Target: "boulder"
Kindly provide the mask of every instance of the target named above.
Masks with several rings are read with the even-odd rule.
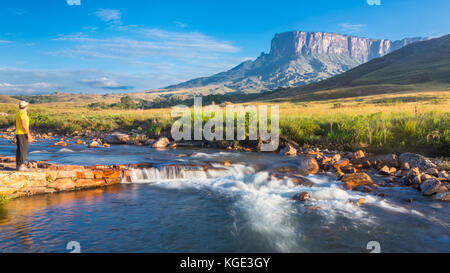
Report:
[[[284,148],[280,150],[280,154],[283,155],[295,156],[297,155],[297,151],[291,144],[287,144]]]
[[[341,155],[339,154],[335,154],[332,159],[334,162],[337,162],[341,160]]]
[[[396,167],[396,168],[400,166],[399,158],[394,154],[385,154],[387,155],[382,155],[371,157],[370,160],[371,161],[375,162],[381,165],[380,167],[386,165],[389,167]]]
[[[355,191],[364,192],[368,193],[366,192],[372,192],[373,190],[373,188],[367,185],[361,185],[363,186],[359,186],[353,189]]]
[[[154,148],[158,148],[158,149],[162,148],[166,148],[170,143],[169,139],[165,137],[161,137],[159,138],[151,145],[153,149]]]
[[[404,170],[409,170],[411,168],[408,162],[402,162],[401,165],[401,169]]]
[[[365,185],[370,186],[375,186],[372,179],[371,178],[367,173],[361,172],[357,172],[359,173],[354,173],[344,174],[341,180],[344,182],[345,188],[348,190],[352,190],[357,187]]]
[[[302,156],[301,158],[300,156],[299,164],[298,168],[300,173],[303,175],[315,174],[318,173],[319,169],[319,166],[315,158],[308,156]]]
[[[441,182],[438,180],[433,178],[425,181],[420,185],[420,189],[424,196],[430,196],[434,194],[439,192],[441,188]]]
[[[366,203],[366,199],[365,198],[361,198],[357,200],[356,203],[357,206],[361,206],[362,204]]]
[[[121,133],[116,132],[109,135],[104,138],[104,141],[109,144],[125,144],[129,141],[130,137],[129,135],[122,133]]]
[[[431,162],[431,160],[421,155],[412,153],[404,153],[399,156],[399,159],[402,164],[407,163],[408,163],[411,168],[419,168],[421,172],[430,168],[436,168],[435,164]]]
[[[439,172],[438,169],[434,168],[427,168],[429,169],[425,170],[425,173],[433,176],[438,176]]]
[[[389,167],[385,165],[386,166],[382,167],[379,171],[379,174],[384,175],[389,175],[391,174],[390,169]]]
[[[436,200],[446,202],[450,202],[450,192],[448,191],[444,192],[438,193],[433,196],[433,199]]]
[[[100,144],[96,141],[92,141],[88,146],[89,148],[93,148],[99,146]]]
[[[306,200],[310,199],[310,194],[307,192],[301,192],[303,193],[298,193],[294,196],[293,197],[294,200],[303,201],[308,201]]]
[[[296,186],[303,186],[310,187],[314,185],[315,184],[308,179],[304,177],[298,176],[296,176],[291,178],[292,183]]]
[[[365,155],[363,151],[361,150],[359,150],[353,153],[353,159],[360,159],[365,157]]]
[[[438,177],[446,180],[450,180],[450,176],[444,169],[442,172],[441,170],[438,174]]]

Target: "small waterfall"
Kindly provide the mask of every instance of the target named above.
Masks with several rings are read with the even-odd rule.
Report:
[[[131,183],[141,183],[168,180],[204,179],[208,179],[221,177],[232,176],[241,177],[255,172],[255,170],[251,167],[238,164],[230,166],[226,166],[219,164],[212,164],[209,166],[200,166],[178,165],[164,165],[150,168],[138,169],[132,169],[131,178]]]

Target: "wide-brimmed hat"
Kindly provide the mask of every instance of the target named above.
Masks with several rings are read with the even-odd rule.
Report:
[[[28,106],[30,104],[28,102],[24,101],[20,101],[19,103],[19,107],[22,109]]]

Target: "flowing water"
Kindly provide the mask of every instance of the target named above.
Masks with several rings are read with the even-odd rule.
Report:
[[[335,180],[332,175],[309,176],[313,186],[295,186],[288,177],[272,177],[269,170],[282,166],[296,167],[297,163],[295,159],[272,154],[227,152],[215,150],[182,149],[158,151],[146,147],[126,146],[113,146],[108,149],[89,149],[76,144],[65,148],[49,147],[46,142],[31,145],[29,159],[34,160],[46,159],[55,163],[87,165],[150,162],[154,164],[153,168],[133,170],[132,183],[124,183],[106,188],[31,197],[14,200],[0,207],[0,252],[68,252],[65,247],[69,241],[79,241],[82,252],[369,252],[366,247],[369,242],[376,241],[381,245],[381,252],[450,252],[449,232],[450,222],[449,204],[437,202],[421,196],[415,189],[400,187],[380,188],[387,195],[383,198],[372,193],[344,191],[340,182]],[[312,199],[304,203],[292,200],[292,195],[308,190]],[[13,154],[15,147],[3,141],[0,145],[0,154]],[[360,198],[366,198],[366,203],[359,207],[354,202]],[[232,162],[230,166],[223,166],[224,161]],[[413,203],[406,202],[409,197],[415,199]]]

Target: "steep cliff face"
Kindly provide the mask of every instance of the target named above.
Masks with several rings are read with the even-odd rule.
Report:
[[[410,43],[422,40],[425,38],[410,38],[397,41],[371,39],[325,32],[310,32],[295,31],[276,34],[272,41],[271,48],[269,54],[264,53],[254,61],[246,61],[228,71],[208,77],[200,78],[176,85],[167,87],[167,89],[204,88],[213,87],[215,91],[220,90],[244,92],[251,92],[275,89],[281,87],[301,86],[337,75],[375,58],[381,57]]]

